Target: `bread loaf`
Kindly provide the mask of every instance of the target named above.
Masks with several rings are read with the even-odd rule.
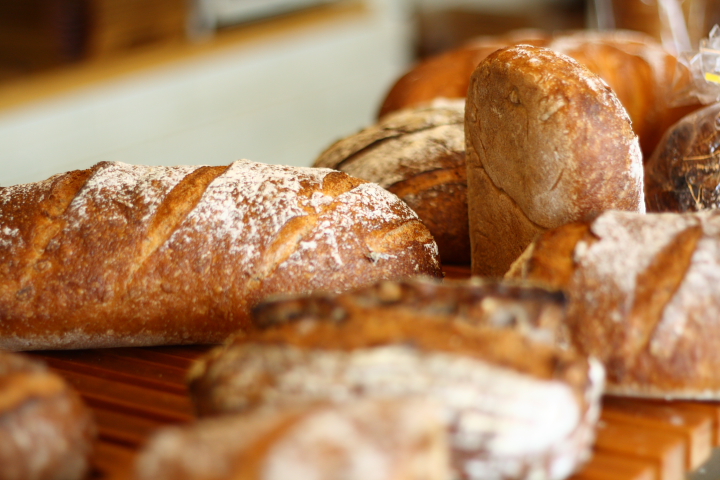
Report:
[[[355,177],[377,183],[397,195],[413,209],[430,231],[437,243],[441,260],[445,264],[470,264],[470,250],[468,230],[464,126],[464,101],[457,100],[453,102],[437,102],[431,105],[395,112],[357,133],[335,143],[328,148],[316,159],[314,166],[337,169]]]
[[[516,44],[528,44],[545,47],[570,56],[584,65],[608,83],[630,115],[634,131],[638,134],[645,159],[649,157],[666,129],[687,114],[701,107],[699,102],[676,98],[692,82],[689,72],[675,56],[664,50],[658,42],[646,34],[632,31],[584,31],[549,33],[520,31],[504,36],[479,38],[453,50],[425,60],[414,66],[393,84],[382,103],[379,116],[385,115],[393,111],[423,104],[438,98],[465,98],[472,73],[480,62],[495,50]]]
[[[645,189],[648,212],[692,212],[720,208],[720,164],[717,147],[720,142],[720,102],[690,114],[683,118],[668,130],[650,159],[646,162],[645,175]]]
[[[499,50],[481,62],[472,77],[468,93],[465,122],[468,177],[468,202],[473,274],[487,276],[502,276],[537,234],[566,223],[587,218],[609,209],[644,212],[643,167],[637,136],[633,133],[627,113],[609,87],[596,75],[569,57],[545,48],[520,45]]]
[[[272,293],[320,290],[340,291],[372,283],[378,279],[441,274],[435,244],[429,232],[402,201],[378,186],[331,170],[279,166],[240,161],[227,166],[148,167],[104,162],[86,170],[57,175],[43,182],[0,188],[0,348],[18,350],[221,342],[228,334],[248,324],[250,307]]]
[[[546,232],[533,243],[509,273],[511,277],[527,279],[567,291],[569,299],[567,321],[568,335],[582,352],[599,358],[606,365],[608,381],[607,391],[616,394],[668,398],[720,398],[720,350],[716,347],[720,341],[720,292],[717,287],[720,268],[720,212],[713,211],[691,214],[642,214],[623,212],[607,212],[592,221],[571,224]]]
[[[44,364],[19,354],[0,351],[0,480],[82,480],[90,470],[90,456],[95,435],[95,425],[90,412],[77,395],[63,379],[47,370]]]
[[[433,283],[401,284],[390,282],[371,288],[335,296],[325,295],[277,300],[258,307],[255,322],[269,327],[239,335],[198,362],[189,373],[191,394],[201,414],[216,414],[222,412],[248,412],[271,405],[277,406],[309,404],[319,401],[344,402],[361,398],[390,398],[425,395],[441,404],[450,436],[451,460],[456,477],[475,479],[557,479],[566,477],[587,458],[594,434],[603,377],[600,365],[570,350],[561,350],[531,326],[540,319],[553,325],[552,317],[563,314],[552,294],[463,284],[439,286]]]
[[[386,400],[363,400],[340,405],[328,404],[269,409],[245,415],[228,415],[201,420],[190,426],[167,427],[153,435],[148,444],[139,454],[136,471],[138,480],[226,480],[234,479],[271,480],[450,480],[447,437],[438,406],[420,397]]]

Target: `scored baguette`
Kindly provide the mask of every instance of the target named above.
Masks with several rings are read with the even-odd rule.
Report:
[[[104,162],[86,170],[57,175],[43,182],[0,188],[0,348],[15,350],[220,342],[230,333],[247,325],[250,308],[261,299],[273,293],[305,292],[317,289],[339,291],[368,284],[382,278],[398,278],[416,275],[441,276],[436,245],[427,229],[401,200],[378,186],[332,170],[289,167],[240,161],[227,166],[150,167]]]

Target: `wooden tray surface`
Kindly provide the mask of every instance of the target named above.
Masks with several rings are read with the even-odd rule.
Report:
[[[42,360],[74,386],[94,412],[98,426],[98,440],[93,459],[92,479],[119,480],[128,478],[135,454],[151,433],[162,426],[187,423],[195,418],[185,383],[186,374],[193,362],[213,346],[183,346],[179,347],[155,347],[29,352],[33,356]],[[593,457],[571,480],[684,480],[689,473],[699,468],[710,458],[714,448],[720,445],[720,402],[676,402],[605,397]],[[463,277],[464,270],[447,270],[447,277]]]

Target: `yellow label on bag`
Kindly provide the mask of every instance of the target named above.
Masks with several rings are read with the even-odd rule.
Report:
[[[715,83],[720,84],[720,75],[715,73],[705,72],[704,76],[707,81]]]

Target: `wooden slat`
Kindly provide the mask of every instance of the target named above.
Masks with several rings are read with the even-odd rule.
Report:
[[[684,435],[656,430],[649,430],[641,426],[602,421],[598,425],[595,447],[597,451],[606,452],[623,458],[638,458],[652,462],[658,467],[658,480],[684,480],[686,471],[685,465],[686,447]]]
[[[571,477],[571,480],[658,480],[659,476],[659,470],[657,464],[651,460],[624,456],[602,451],[596,451],[586,465],[576,474]]]
[[[693,470],[699,467],[710,457],[713,446],[713,439],[714,421],[713,417],[703,412],[686,409],[667,401],[663,402],[637,400],[614,397],[606,397],[603,404],[601,419],[605,421],[614,421],[621,424],[628,424],[645,428],[649,431],[657,430],[682,435],[686,442],[686,470]]]

